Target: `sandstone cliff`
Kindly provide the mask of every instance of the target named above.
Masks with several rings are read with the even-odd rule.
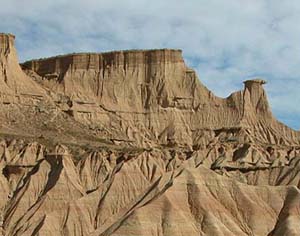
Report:
[[[266,94],[262,86],[265,82],[261,80],[252,80],[246,81],[244,90],[234,93],[226,99],[219,98],[213,95],[198,79],[196,73],[185,64],[180,50],[165,50],[131,51],[126,51],[97,54],[75,54],[31,61],[27,62],[22,65],[24,69],[36,73],[40,78],[40,83],[55,92],[68,97],[72,104],[70,111],[79,122],[94,124],[100,128],[109,127],[122,132],[115,134],[113,130],[108,131],[108,136],[113,139],[120,137],[126,142],[134,141],[143,146],[153,142],[166,145],[197,145],[194,138],[199,130],[206,129],[216,130],[221,129],[250,129],[253,134],[259,141],[277,144],[292,144],[299,143],[299,133],[293,131],[273,118],[269,107]],[[103,137],[107,133],[102,133]]]
[[[8,34],[0,34],[0,78],[1,78],[0,82],[1,94],[4,95],[8,94],[11,95],[13,94],[18,95],[23,95],[42,96],[44,93],[42,88],[36,84],[24,74],[18,62],[17,53],[14,44],[15,36]]]
[[[159,50],[137,50],[102,53],[80,53],[30,61],[19,65],[12,35],[0,34],[0,187],[0,234],[7,236],[28,235],[165,235],[185,235],[222,236],[226,235],[287,236],[299,235],[300,205],[300,134],[279,122],[273,117],[264,88],[265,81],[260,79],[244,81],[244,90],[232,93],[228,98],[218,98],[202,84],[194,71],[185,64],[180,50],[163,49]]]

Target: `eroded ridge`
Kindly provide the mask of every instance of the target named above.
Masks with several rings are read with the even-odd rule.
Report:
[[[218,142],[210,145],[206,148],[195,151],[167,149],[132,149],[127,151],[116,148],[91,150],[81,150],[80,156],[74,156],[75,151],[63,145],[57,145],[51,150],[36,142],[28,144],[22,140],[2,140],[0,148],[0,181],[1,185],[0,206],[1,228],[4,235],[91,235],[180,235],[188,233],[192,235],[231,235],[266,235],[272,232],[284,232],[287,236],[291,232],[298,232],[299,211],[300,203],[299,192],[300,180],[300,147],[289,150],[278,150],[248,145],[237,146]],[[263,219],[258,215],[265,214]],[[289,224],[285,225],[286,220]]]

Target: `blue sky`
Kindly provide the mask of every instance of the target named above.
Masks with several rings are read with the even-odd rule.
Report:
[[[295,129],[300,129],[300,25],[300,0],[188,0],[184,1],[158,0],[88,0],[82,1],[74,0],[70,1],[62,0],[43,1],[39,0],[0,0],[0,32],[11,32],[17,36],[17,47],[21,61],[60,54],[83,51],[96,52],[124,49],[140,48],[144,49],[161,48],[181,48],[184,52],[184,57],[188,65],[196,70],[201,81],[218,96],[225,97],[232,92],[243,88],[242,81],[255,77],[261,77],[268,81],[266,87],[273,112],[277,118]]]

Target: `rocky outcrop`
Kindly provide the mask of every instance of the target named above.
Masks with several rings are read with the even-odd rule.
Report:
[[[273,117],[264,88],[265,81],[260,79],[246,80],[242,90],[233,93],[227,98],[218,98],[200,82],[195,72],[185,64],[181,51],[172,49],[119,51],[106,53],[88,53],[72,54],[30,61],[19,65],[12,35],[0,34],[0,139],[0,227],[0,235],[6,236],[29,235],[115,235],[171,235],[201,235],[205,236],[244,235],[266,236],[299,235],[300,205],[300,154],[299,133],[279,122]]]
[[[196,73],[185,64],[180,50],[165,50],[131,51],[114,52],[99,54],[75,54],[31,61],[24,63],[22,67],[39,77],[42,85],[63,96],[67,97],[66,101],[72,105],[67,108],[77,121],[97,126],[100,130],[104,127],[112,127],[101,134],[107,138],[116,139],[121,137],[126,143],[136,142],[142,146],[150,146],[156,143],[167,145],[191,146],[198,145],[193,137],[201,130],[206,129],[216,130],[221,129],[232,129],[241,128],[250,130],[259,141],[275,143],[299,143],[299,133],[292,131],[274,119],[269,107],[266,94],[262,86],[265,82],[259,79],[246,81],[244,90],[234,93],[226,99],[215,97],[198,79]]]
[[[42,88],[31,80],[26,75],[22,70],[20,66],[18,61],[17,54],[14,44],[15,37],[10,34],[0,34],[0,83],[1,93],[2,97],[8,94],[9,95],[37,96],[38,97],[42,96],[45,94]]]
[[[15,37],[10,34],[0,34],[0,133],[21,137],[25,136],[34,138],[38,137],[43,138],[51,136],[51,143],[55,137],[55,136],[61,140],[72,137],[74,134],[60,134],[66,129],[71,131],[70,127],[76,127],[74,129],[75,133],[79,132],[78,137],[81,136],[85,139],[88,134],[90,136],[89,131],[82,129],[83,125],[78,124],[61,110],[57,106],[53,98],[49,96],[50,92],[47,88],[42,86],[24,72],[19,64],[17,53],[14,43]]]

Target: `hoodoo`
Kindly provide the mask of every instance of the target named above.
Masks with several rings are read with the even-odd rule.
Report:
[[[242,90],[233,93],[227,98],[218,98],[200,82],[195,71],[186,65],[181,50],[171,49],[117,51],[104,53],[78,53],[28,61],[20,65],[14,45],[15,36],[0,33],[0,236],[38,235],[125,236],[129,235],[150,236],[179,236],[183,235],[222,236],[228,235],[251,236],[293,236],[300,235],[300,133],[291,129],[278,121],[273,117],[264,88],[265,81],[260,79],[246,80]]]
[[[250,80],[244,81],[245,87],[245,91],[249,92],[251,103],[254,108],[255,108],[256,112],[268,113],[268,110],[265,110],[269,108],[269,107],[266,94],[264,88],[263,90],[263,85],[267,83],[266,82],[265,80],[257,79],[252,79],[254,80]]]

